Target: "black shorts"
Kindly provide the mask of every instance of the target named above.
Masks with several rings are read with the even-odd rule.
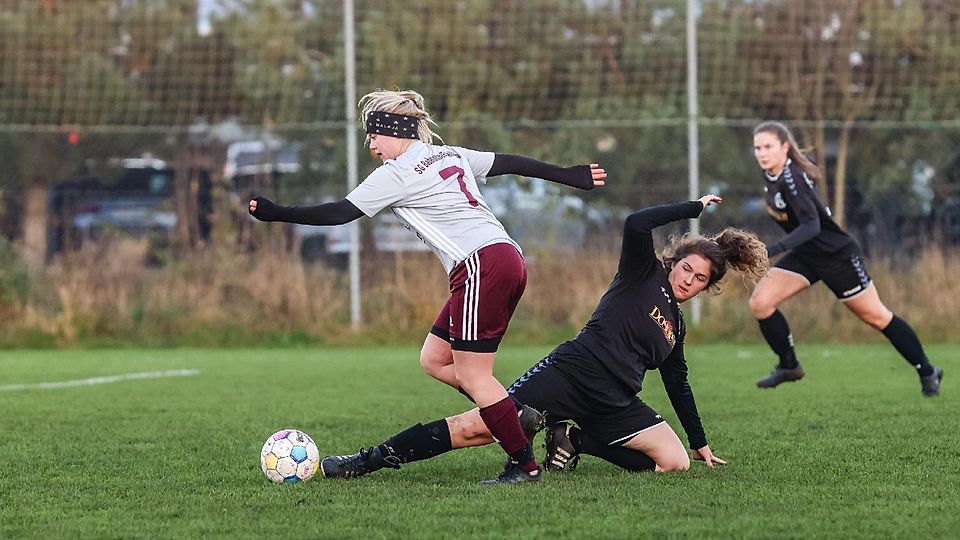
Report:
[[[515,399],[544,413],[547,417],[547,422],[551,424],[570,419],[592,437],[609,445],[619,445],[628,441],[636,435],[665,422],[659,414],[635,395],[622,406],[612,406],[596,400],[587,389],[580,387],[557,367],[555,358],[552,353],[539,362],[506,389]]]
[[[862,252],[858,244],[852,242],[849,246],[833,254],[812,255],[790,252],[775,263],[774,268],[798,275],[806,280],[810,285],[822,280],[838,299],[845,302],[853,299],[864,293],[869,287],[871,280],[864,265]]]

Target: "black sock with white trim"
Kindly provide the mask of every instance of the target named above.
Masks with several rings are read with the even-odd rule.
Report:
[[[787,320],[779,310],[775,310],[771,316],[765,319],[758,319],[758,323],[762,334],[773,351],[779,358],[778,368],[785,369],[794,369],[798,367],[798,362],[795,355],[793,344],[793,338]]]
[[[381,454],[385,457],[391,456],[397,458],[402,463],[406,463],[428,459],[449,451],[453,449],[451,442],[448,424],[444,418],[424,425],[419,423],[393,436],[379,446]]]
[[[882,331],[896,349],[917,371],[920,377],[927,376],[933,374],[933,368],[923,349],[921,342],[915,332],[909,324],[898,316],[894,315],[891,321]]]

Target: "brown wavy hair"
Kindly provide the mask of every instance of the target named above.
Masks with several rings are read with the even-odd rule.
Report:
[[[714,236],[693,235],[688,233],[678,238],[673,239],[672,244],[664,253],[663,261],[668,274],[675,264],[690,254],[699,254],[711,262],[711,269],[707,287],[716,294],[721,293],[718,283],[726,274],[729,268],[733,268],[752,280],[758,279],[765,274],[769,266],[766,246],[754,233],[731,227],[727,227]]]

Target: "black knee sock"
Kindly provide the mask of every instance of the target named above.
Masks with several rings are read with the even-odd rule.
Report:
[[[419,424],[412,426],[390,438],[379,446],[382,455],[396,457],[401,463],[405,463],[428,459],[452,450],[449,428],[445,419],[441,419],[429,423],[425,425]]]
[[[619,445],[607,445],[596,440],[576,427],[571,427],[570,432],[571,441],[580,452],[598,457],[627,470],[635,472],[655,470],[655,462],[647,455],[639,451],[629,449]]]
[[[917,335],[908,323],[898,316],[894,315],[890,323],[882,331],[896,349],[917,371],[920,376],[927,376],[933,374],[933,368],[924,352],[922,345]]]
[[[793,338],[787,320],[779,310],[775,310],[771,316],[765,319],[759,319],[758,323],[762,334],[773,351],[779,358],[778,368],[793,369],[799,365],[795,355],[793,344]]]

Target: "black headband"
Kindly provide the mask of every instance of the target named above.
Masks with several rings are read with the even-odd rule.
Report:
[[[418,125],[419,119],[415,117],[378,111],[372,111],[367,115],[365,132],[368,134],[377,134],[409,139],[419,139],[418,132]]]

